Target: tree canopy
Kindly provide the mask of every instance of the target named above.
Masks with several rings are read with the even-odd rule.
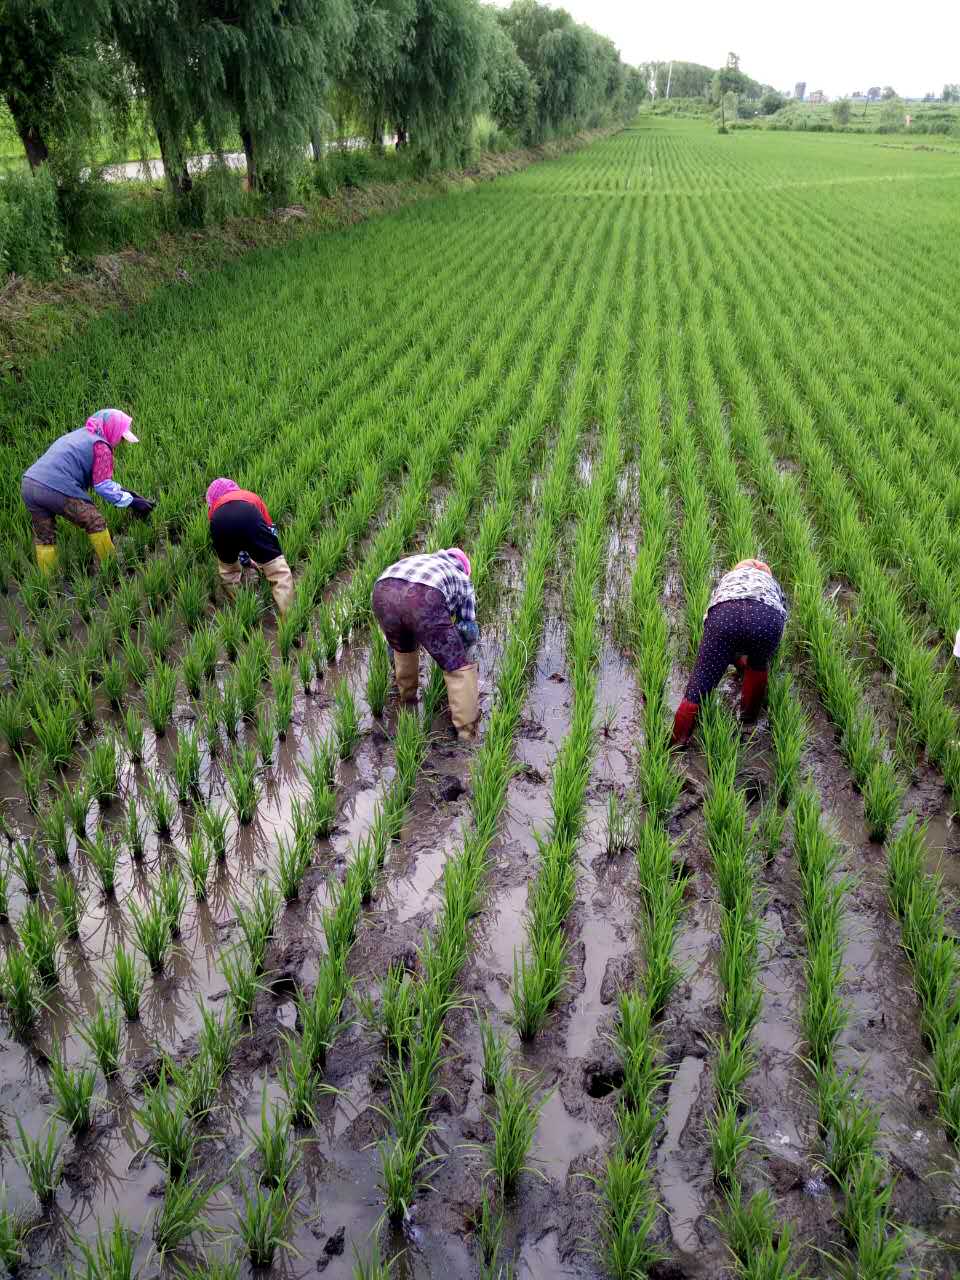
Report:
[[[239,134],[246,154],[250,186],[282,187],[285,172],[301,162],[311,142],[317,155],[324,124],[332,119],[379,144],[390,129],[427,165],[463,158],[476,114],[486,109],[500,128],[521,142],[532,142],[611,119],[636,105],[643,87],[611,42],[561,11],[527,0],[498,11],[475,0],[0,0],[0,86],[31,167],[45,165],[55,146],[87,134],[88,152],[107,100],[118,117],[134,103],[154,130],[171,188],[185,194],[191,187],[187,158],[198,149],[220,150]]]

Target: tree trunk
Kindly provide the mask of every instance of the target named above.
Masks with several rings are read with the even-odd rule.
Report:
[[[166,178],[172,192],[180,198],[192,190],[192,179],[180,149],[164,129],[156,127],[159,148]]]
[[[257,169],[253,137],[251,131],[247,128],[241,128],[240,133],[246,159],[248,188],[252,191],[259,189],[260,181]]]
[[[17,98],[13,93],[6,96],[7,105],[9,109],[31,170],[35,171],[48,160],[49,152],[38,124],[25,118]]]
[[[314,161],[319,164],[323,161],[324,155],[323,142],[319,128],[315,126],[311,131],[311,147]]]

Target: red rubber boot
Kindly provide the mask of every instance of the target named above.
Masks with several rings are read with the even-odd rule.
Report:
[[[685,698],[680,704],[675,715],[672,734],[672,747],[682,747],[686,746],[693,731],[700,705]]]
[[[741,698],[741,721],[751,724],[757,717],[763,704],[767,689],[768,681],[768,673],[764,671],[755,671],[748,667],[744,674]]]

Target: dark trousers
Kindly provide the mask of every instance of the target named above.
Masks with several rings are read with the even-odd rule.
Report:
[[[266,523],[258,509],[249,503],[237,500],[225,503],[215,511],[210,521],[211,538],[218,559],[226,565],[235,564],[241,552],[246,552],[257,565],[267,564],[281,555],[282,551],[275,531]]]
[[[105,518],[92,501],[69,497],[37,481],[24,477],[21,483],[22,497],[30,515],[35,542],[42,545],[56,545],[56,517],[62,517],[89,534],[103,532],[107,527]]]
[[[451,620],[443,593],[437,588],[417,583],[410,583],[400,579],[383,579],[375,584],[372,599],[373,611],[391,648],[398,653],[411,653],[421,645],[444,671],[455,671],[469,664],[459,632]]]
[[[721,601],[709,610],[704,625],[702,638],[696,662],[684,695],[687,700],[699,704],[718,684],[731,664],[740,656],[746,656],[750,668],[756,671],[766,671],[782,637],[785,619],[778,610],[755,599]]]

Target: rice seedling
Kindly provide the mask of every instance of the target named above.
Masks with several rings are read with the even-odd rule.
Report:
[[[96,723],[95,690],[92,676],[89,671],[78,669],[73,672],[70,683],[70,689],[73,699],[74,710],[79,719],[81,725],[88,730],[92,730]]]
[[[124,718],[124,731],[128,753],[135,764],[142,762],[144,758],[145,742],[145,733],[142,719],[135,707],[129,707]]]
[[[269,1109],[265,1090],[262,1099],[259,1131],[251,1129],[247,1132],[252,1141],[249,1151],[257,1154],[260,1170],[259,1179],[262,1186],[285,1189],[300,1162],[291,1128],[291,1118],[287,1111],[276,1106]]]
[[[11,860],[25,891],[29,897],[36,898],[42,886],[42,864],[33,839],[20,840],[12,846],[10,853]]]
[[[67,817],[67,810],[64,800],[61,796],[55,796],[46,808],[37,817],[42,841],[58,866],[67,866],[69,861],[69,839]]]
[[[615,791],[611,791],[608,798],[606,829],[606,850],[609,857],[613,857],[629,849],[632,827],[632,817],[629,806]]]
[[[111,734],[97,741],[88,754],[86,774],[88,792],[95,798],[101,807],[108,807],[119,792],[119,761],[116,741]]]
[[[17,692],[11,692],[0,695],[0,735],[6,743],[10,752],[15,754],[22,749],[29,722],[28,713],[23,696]]]
[[[379,627],[373,626],[370,633],[371,642],[366,690],[367,703],[373,716],[378,718],[382,715],[389,690],[390,680],[390,662],[389,651],[385,637]]]
[[[248,956],[237,950],[221,957],[220,965],[236,1016],[242,1021],[249,1021],[252,1017],[255,1000],[262,987],[256,968]]]
[[[144,700],[147,717],[157,736],[163,736],[172,718],[175,704],[177,676],[175,669],[161,659],[156,662],[153,672],[144,684]]]
[[[314,1063],[310,1045],[303,1040],[295,1041],[290,1036],[283,1036],[285,1051],[280,1063],[278,1077],[287,1105],[287,1110],[291,1123],[296,1126],[307,1126],[316,1123],[314,1102],[318,1094],[328,1089],[321,1082],[319,1071]]]
[[[136,1122],[145,1135],[144,1151],[162,1166],[171,1180],[177,1180],[187,1173],[195,1155],[198,1139],[193,1130],[186,1105],[180,1096],[171,1092],[165,1067],[154,1085],[144,1085],[142,1106],[134,1112]]]
[[[389,1280],[394,1274],[394,1265],[397,1259],[384,1259],[380,1251],[379,1245],[375,1240],[366,1258],[362,1258],[356,1253],[352,1280]],[[502,1280],[510,1280],[510,1276],[504,1276]]]
[[[78,1136],[90,1129],[92,1122],[92,1101],[97,1075],[93,1068],[82,1066],[76,1069],[68,1068],[63,1058],[61,1048],[57,1048],[50,1059],[50,1085],[56,1105],[55,1114],[64,1121],[73,1136]]]
[[[256,725],[256,749],[261,763],[265,766],[271,763],[274,755],[276,737],[274,726],[274,722],[269,710],[266,706],[262,706],[258,713]]]
[[[490,1154],[490,1168],[497,1182],[500,1195],[505,1198],[513,1193],[521,1173],[529,1168],[526,1162],[544,1100],[534,1101],[534,1081],[522,1077],[513,1067],[507,1066],[502,1072],[497,1085],[495,1097],[494,1136]]]
[[[237,1211],[236,1231],[252,1267],[266,1269],[272,1266],[278,1250],[294,1253],[293,1247],[287,1239],[298,1204],[298,1195],[289,1195],[283,1186],[277,1186],[268,1192],[259,1187],[252,1191],[244,1189],[241,1193],[243,1204]]]
[[[284,901],[289,903],[299,898],[302,881],[312,862],[313,850],[312,844],[301,838],[288,839],[282,835],[277,838],[277,884]]]
[[[241,825],[247,825],[252,821],[256,811],[258,792],[256,777],[257,773],[257,758],[253,749],[237,747],[225,768],[226,775],[235,816]]]
[[[274,696],[274,719],[277,735],[280,741],[285,741],[292,717],[294,696],[294,682],[293,671],[285,661],[272,672],[272,684]]]
[[[281,905],[281,899],[276,889],[266,879],[261,879],[256,885],[251,902],[247,908],[239,905],[235,907],[238,927],[243,936],[247,951],[254,968],[258,974],[263,972],[267,948],[274,935]]]
[[[226,858],[228,812],[209,803],[198,810],[198,818],[205,840],[213,858],[218,862],[223,862]]]
[[[124,827],[124,837],[126,845],[134,862],[140,862],[144,855],[146,834],[144,825],[140,817],[135,797],[131,794],[128,799]]]
[[[231,1057],[242,1034],[241,1026],[233,1011],[227,1008],[219,1019],[200,1001],[198,1005],[201,1021],[201,1030],[198,1039],[198,1054],[209,1062],[217,1080],[221,1079],[229,1067]]]
[[[161,1266],[168,1253],[174,1252],[193,1240],[201,1240],[211,1235],[214,1229],[204,1212],[217,1187],[204,1187],[193,1179],[181,1178],[168,1181],[165,1188],[163,1202],[154,1213],[152,1233],[155,1250]]]
[[[157,887],[157,899],[167,920],[171,938],[175,939],[180,936],[182,917],[187,901],[187,888],[178,866],[162,870]]]
[[[105,831],[101,826],[94,835],[86,840],[83,847],[87,858],[96,871],[105,896],[109,898],[114,895],[116,882],[116,873],[119,860],[119,847],[111,842]]]
[[[40,810],[41,793],[44,780],[44,763],[43,758],[40,754],[23,752],[18,758],[22,787],[29,810],[35,814]]]
[[[310,653],[307,649],[301,648],[297,656],[298,675],[305,695],[311,695],[313,691],[312,681],[313,677],[313,665]]]
[[[130,677],[137,686],[144,688],[148,680],[150,669],[150,660],[148,654],[139,646],[139,632],[134,633],[125,629],[122,635],[121,642],[127,669]]]
[[[128,1021],[138,1021],[140,1014],[140,1003],[144,982],[134,956],[118,944],[114,953],[109,976],[110,989]]]
[[[0,868],[0,923],[5,923],[9,921],[10,911],[9,895],[10,887],[10,873],[7,867],[4,866]]]
[[[136,944],[148,963],[151,973],[157,975],[163,973],[170,945],[170,924],[164,904],[155,896],[146,908],[142,909],[136,902],[130,902],[130,912],[133,923]]]
[[[170,835],[177,810],[175,801],[158,775],[147,776],[144,788],[145,797],[153,828],[158,836],[165,837]]]
[[[505,1038],[495,1030],[488,1017],[484,1016],[479,1019],[482,1051],[482,1087],[485,1094],[495,1094],[500,1080],[506,1067],[508,1050]]]
[[[202,579],[198,573],[192,572],[181,578],[176,591],[176,603],[181,618],[188,631],[194,632],[203,618],[206,605],[206,593]]]
[[[15,1035],[25,1038],[35,1025],[42,1007],[42,998],[39,984],[33,965],[25,952],[10,949],[0,971],[0,989],[7,1018]]]
[[[80,935],[80,926],[85,907],[85,902],[72,876],[60,870],[53,881],[53,893],[60,919],[60,927],[65,937],[75,941]]]
[[[107,1235],[103,1234],[102,1228],[98,1225],[96,1240],[91,1245],[80,1238],[75,1242],[82,1259],[82,1269],[75,1272],[78,1280],[133,1280],[136,1249],[136,1237],[125,1226],[119,1216],[115,1215],[111,1232]]]
[[[63,769],[70,763],[80,726],[80,722],[76,706],[68,696],[63,696],[55,703],[41,695],[36,701],[30,719],[30,725],[48,769]]]
[[[24,1129],[19,1117],[15,1117],[18,1139],[15,1153],[41,1208],[47,1210],[53,1204],[62,1176],[60,1130],[52,1123],[47,1126],[45,1138],[31,1139]]]
[[[199,788],[200,779],[201,759],[199,741],[196,733],[183,730],[178,733],[177,746],[174,755],[174,773],[178,798],[184,804],[195,795]]]
[[[224,682],[222,696],[216,704],[225,735],[229,741],[234,742],[238,734],[241,717],[241,706],[235,679],[231,678]],[[215,691],[211,690],[211,704],[216,699]]]
[[[225,1252],[222,1258],[212,1258],[207,1252],[201,1263],[193,1264],[186,1261],[178,1261],[178,1267],[177,1274],[178,1280],[239,1280],[240,1272],[240,1259],[228,1259]]]
[[[247,650],[237,660],[230,685],[236,696],[238,706],[243,719],[249,721],[253,719],[260,697],[261,670],[256,655]]]
[[[37,902],[30,901],[19,923],[19,934],[22,947],[33,968],[41,988],[49,989],[59,982],[60,936],[55,921],[42,910]]]
[[[119,1072],[122,1034],[120,1011],[115,1005],[108,1010],[98,1001],[95,1014],[88,1023],[80,1025],[77,1029],[77,1033],[93,1054],[104,1076],[109,1080]]]
[[[194,894],[197,901],[205,901],[207,896],[207,886],[212,858],[210,849],[202,831],[195,831],[190,839],[188,850],[188,866]]]
[[[0,1206],[0,1261],[12,1276],[16,1274],[23,1262],[25,1254],[25,1243],[29,1228],[29,1221],[21,1212],[9,1209],[5,1203]]]
[[[360,739],[360,715],[355,698],[346,680],[342,678],[336,684],[334,692],[334,738],[338,755],[341,760],[346,760],[352,755]]]

